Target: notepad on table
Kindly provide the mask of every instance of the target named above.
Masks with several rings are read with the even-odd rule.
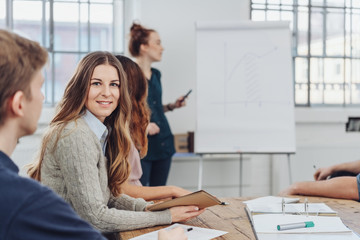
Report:
[[[252,216],[254,228],[257,234],[261,233],[278,234],[301,233],[351,233],[352,231],[345,226],[342,221],[339,217],[315,216],[311,216],[280,214],[261,214]],[[306,222],[310,221],[314,222],[314,227],[306,228],[302,228],[292,229],[284,231],[277,231],[277,225],[302,222]]]

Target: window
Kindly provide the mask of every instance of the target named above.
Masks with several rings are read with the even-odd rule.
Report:
[[[0,28],[4,28],[6,27],[5,16],[6,12],[6,8],[5,1],[7,0],[0,0]]]
[[[79,60],[89,52],[99,50],[120,53],[124,53],[123,20],[123,0],[0,0],[0,27],[11,29],[21,35],[33,40],[37,41],[48,50],[50,58],[50,63],[45,70],[45,83],[43,89],[45,96],[45,104],[53,105],[61,99],[66,84],[71,77]],[[114,23],[115,17],[118,22]],[[113,41],[116,37],[117,42]]]
[[[292,53],[293,57],[295,94],[295,104],[298,106],[332,105],[337,106],[347,106],[360,104],[360,1],[350,0],[251,0],[251,19],[255,21],[277,21],[281,20],[290,21],[290,27],[293,33],[293,46]]]

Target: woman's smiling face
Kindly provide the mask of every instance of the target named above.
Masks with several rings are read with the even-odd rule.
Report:
[[[90,87],[85,105],[88,110],[97,118],[102,122],[104,122],[105,118],[109,116],[117,108],[120,94],[119,86],[120,88],[120,82],[119,78],[118,73],[115,67],[108,65],[103,64],[96,67],[94,71],[90,80]]]

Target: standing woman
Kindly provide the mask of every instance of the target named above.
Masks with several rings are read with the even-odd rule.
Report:
[[[166,185],[167,178],[170,168],[172,156],[175,152],[173,136],[171,132],[170,127],[164,113],[168,111],[172,111],[185,105],[184,96],[178,98],[175,103],[170,103],[166,105],[162,105],[162,98],[161,75],[160,71],[151,67],[153,62],[161,61],[163,49],[159,35],[155,30],[145,28],[139,24],[133,23],[130,32],[129,50],[132,56],[136,58],[136,61],[142,70],[145,76],[148,80],[148,103],[151,110],[151,118],[148,127],[148,152],[145,158],[141,162],[143,174],[140,180],[143,185],[156,186]]]
[[[176,207],[160,212],[146,212],[148,203],[142,199],[135,199],[121,193],[123,184],[128,178],[130,172],[128,158],[131,146],[131,138],[129,132],[129,125],[131,110],[131,105],[128,93],[126,76],[120,62],[109,52],[93,52],[85,56],[80,62],[75,73],[68,83],[63,97],[57,109],[57,113],[43,139],[39,160],[32,165],[28,172],[31,177],[50,187],[68,202],[80,216],[102,232],[115,232],[166,224],[189,219],[203,212],[194,206],[186,207]]]

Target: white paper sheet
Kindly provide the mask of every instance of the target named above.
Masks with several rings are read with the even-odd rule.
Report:
[[[327,233],[307,234],[298,234],[292,233],[294,234],[257,234],[257,239],[260,240],[312,240],[359,240],[360,238],[353,232],[349,232],[351,233]]]
[[[188,238],[188,240],[209,240],[218,237],[227,233],[228,232],[218,230],[203,228],[192,226],[180,224],[174,224],[164,229],[168,230],[179,226],[183,228]],[[152,231],[154,232],[147,233],[134,238],[131,238],[131,240],[157,240],[158,238],[158,231]],[[192,230],[188,232],[187,230],[188,228],[192,228]]]
[[[301,215],[263,214],[253,215],[253,223],[256,233],[273,233],[278,234],[301,233],[341,233],[352,232],[343,223],[339,217],[331,216],[332,217],[324,216],[305,216]],[[304,222],[307,221],[313,221],[315,226],[308,228],[303,228],[280,231],[277,230],[277,225],[282,224],[295,223]]]

